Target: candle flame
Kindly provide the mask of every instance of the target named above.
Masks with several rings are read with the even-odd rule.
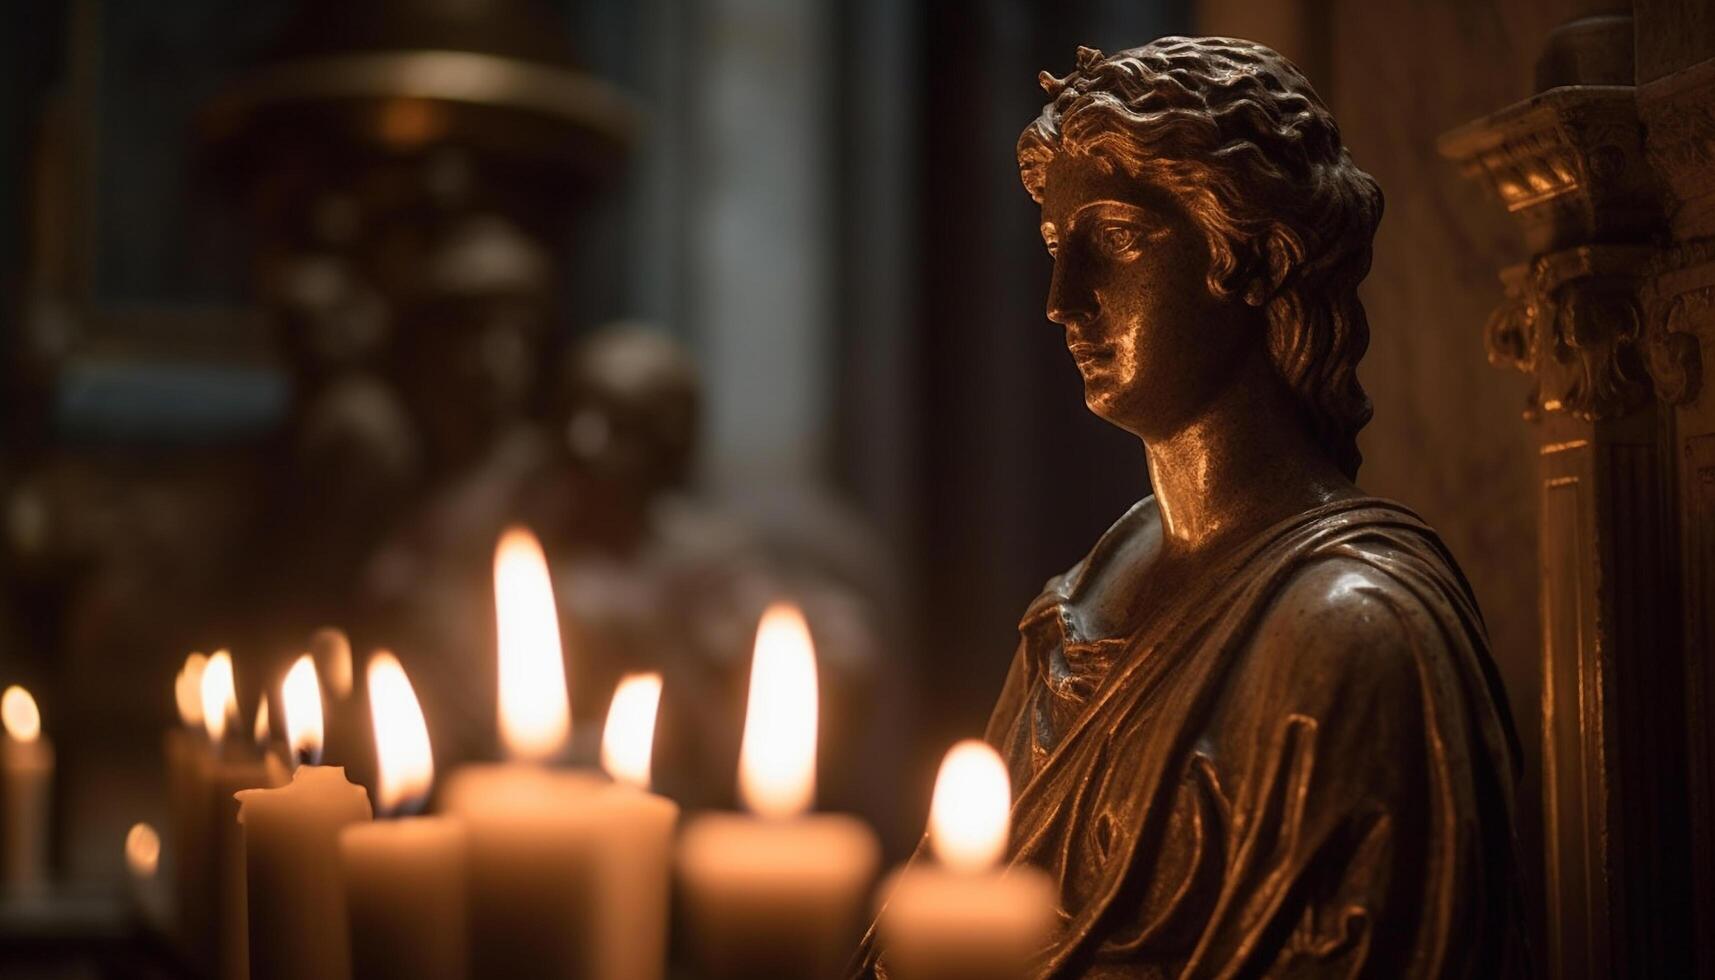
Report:
[[[40,716],[38,707],[34,699],[26,689],[12,684],[0,696],[0,721],[7,736],[16,741],[33,743],[40,737]]]
[[[367,668],[367,688],[376,743],[379,775],[377,794],[380,810],[390,813],[416,809],[426,801],[433,778],[433,757],[425,721],[412,686],[398,659],[392,653],[382,650],[371,656]]]
[[[602,766],[617,781],[647,790],[651,782],[651,762],[654,734],[663,679],[657,672],[624,676],[615,692],[605,724],[602,745]]]
[[[233,667],[229,651],[221,650],[209,657],[201,676],[201,697],[203,724],[211,741],[218,744],[223,740],[229,724],[236,720],[237,708]]]
[[[140,822],[133,825],[127,833],[124,844],[126,864],[133,876],[142,879],[152,878],[157,871],[161,848],[160,836],[151,825],[145,822]]]
[[[930,844],[937,858],[950,869],[963,873],[976,873],[992,867],[1004,856],[1009,834],[1010,782],[1005,764],[992,746],[977,740],[962,740],[945,755],[934,789],[929,820]]]
[[[260,698],[256,712],[253,728],[253,738],[258,746],[265,746],[270,739],[271,735],[268,698],[265,692]]]
[[[795,816],[808,810],[814,797],[818,702],[817,670],[811,636],[800,611],[790,604],[776,603],[765,612],[759,624],[754,651],[745,724],[742,737],[739,776],[740,792],[750,810],[764,816],[778,818]]]
[[[562,648],[552,587],[545,556],[533,533],[515,526],[504,533],[497,546],[494,565],[499,669],[499,723],[503,744],[514,759],[542,762],[562,752],[570,731],[570,715]]]
[[[354,663],[349,639],[343,631],[334,627],[324,627],[314,632],[310,639],[310,650],[315,657],[320,675],[324,678],[329,693],[336,700],[343,701],[351,695],[354,687]]]
[[[193,652],[187,656],[185,663],[175,678],[174,695],[178,712],[183,724],[194,729],[203,729],[203,714],[201,688],[202,677],[208,658],[200,652]]]
[[[307,652],[297,658],[285,677],[282,687],[283,718],[288,744],[294,760],[299,764],[319,765],[323,747],[324,733],[323,707],[320,687],[313,659]]]

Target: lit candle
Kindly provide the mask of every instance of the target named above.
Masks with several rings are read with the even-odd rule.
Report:
[[[161,839],[153,826],[145,822],[137,822],[129,829],[124,840],[124,857],[128,875],[129,895],[133,911],[140,921],[158,928],[161,923],[160,896],[158,892],[158,876],[162,847]]]
[[[313,662],[307,654],[297,660],[285,678],[282,693],[283,718],[292,755],[300,764],[290,784],[279,788],[246,790],[237,794],[240,805],[238,820],[243,827],[248,891],[250,970],[254,980],[347,980],[351,976],[344,887],[340,872],[338,836],[344,826],[371,819],[370,805],[365,790],[346,781],[342,768],[318,765],[322,746],[322,702]]]
[[[473,977],[584,977],[597,940],[590,934],[599,898],[594,891],[601,818],[591,801],[607,783],[598,773],[550,769],[547,764],[564,753],[570,730],[570,715],[559,630],[546,559],[535,537],[524,529],[509,529],[501,538],[494,558],[499,667],[499,723],[501,739],[510,762],[462,767],[451,774],[440,797],[443,810],[461,819],[467,830],[467,904]]]
[[[660,674],[637,674],[623,678],[614,695],[603,732],[602,766],[615,782],[595,798],[593,804],[603,814],[605,845],[597,852],[603,860],[598,875],[595,938],[595,969],[588,975],[606,980],[660,980],[665,971],[671,840],[679,812],[678,804],[650,792],[652,747],[662,685]]]
[[[278,761],[260,757],[244,740],[239,724],[233,664],[229,652],[222,650],[209,657],[201,676],[202,714],[210,748],[202,781],[202,801],[213,846],[210,863],[215,929],[206,948],[213,959],[216,975],[225,980],[245,980],[248,976],[248,941],[245,842],[238,821],[238,805],[235,795],[240,791],[278,786],[286,780],[286,771]]]
[[[4,809],[3,814],[4,847],[0,851],[0,882],[14,895],[36,895],[45,890],[49,879],[49,835],[54,754],[50,741],[41,735],[41,718],[35,699],[22,687],[10,686],[0,696],[0,722],[4,728],[4,737],[0,739],[0,770],[3,774]]]
[[[970,739],[951,748],[941,767],[930,806],[929,841],[936,862],[918,861],[897,871],[881,892],[886,898],[877,927],[888,975],[903,980],[1021,980],[1031,974],[1032,959],[1042,951],[1054,919],[1054,887],[1047,873],[1027,865],[1002,868],[1009,833],[1010,783],[1004,763],[990,745]]]
[[[723,978],[766,976],[819,977],[835,971],[854,946],[857,921],[880,856],[874,836],[862,822],[850,816],[807,813],[813,800],[818,691],[813,646],[801,614],[793,607],[778,604],[765,614],[758,628],[741,751],[739,782],[741,795],[754,815],[709,814],[690,821],[681,843],[679,865],[691,930],[706,975]]]
[[[207,840],[212,807],[207,803],[206,777],[210,764],[210,749],[203,717],[202,680],[208,658],[200,652],[192,652],[174,679],[174,699],[181,726],[167,731],[165,746],[167,768],[169,833],[167,853],[173,868],[177,938],[186,955],[197,960],[209,946],[214,906],[212,866],[212,853]]]
[[[458,980],[466,975],[467,962],[463,827],[454,819],[441,817],[404,817],[346,826],[339,835],[351,944],[351,976],[359,978],[408,977],[417,980]],[[383,650],[372,656],[367,667],[367,688],[378,761],[377,803],[383,816],[417,812],[427,799],[433,778],[433,759],[426,726],[409,679],[396,657]]]

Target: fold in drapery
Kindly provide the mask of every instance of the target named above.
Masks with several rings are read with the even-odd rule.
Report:
[[[1118,641],[1077,636],[1069,612],[1087,567],[1156,515],[1151,500],[1128,513],[1078,567],[1051,582],[1021,621],[1022,641],[987,734],[1008,760],[1018,790],[1011,859],[1046,868],[1060,883],[1062,922],[1037,971],[1040,977],[1189,977],[1282,976],[1497,977],[1523,965],[1511,810],[1517,749],[1474,599],[1434,532],[1398,504],[1362,498],[1319,507],[1274,526],[1212,567],[1144,630]],[[1360,615],[1386,649],[1315,640],[1282,650],[1256,639],[1271,610],[1295,582],[1332,574],[1361,594],[1331,616]],[[886,976],[873,936],[867,940],[856,974]]]

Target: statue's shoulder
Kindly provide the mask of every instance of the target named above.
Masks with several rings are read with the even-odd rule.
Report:
[[[1283,679],[1311,679],[1315,685],[1340,685],[1347,677],[1362,676],[1368,685],[1393,683],[1414,691],[1422,658],[1446,655],[1449,620],[1457,620],[1457,610],[1410,587],[1379,564],[1360,555],[1322,555],[1305,561],[1289,578],[1263,613],[1251,642],[1252,663],[1267,674]]]
[[[1023,620],[1027,622],[1064,603],[1082,606],[1090,604],[1101,605],[1105,597],[1114,592],[1123,593],[1147,563],[1140,560],[1159,547],[1161,532],[1160,514],[1154,496],[1150,495],[1133,504],[1101,535],[1088,553],[1069,569],[1048,579],[1037,596],[1028,606]]]

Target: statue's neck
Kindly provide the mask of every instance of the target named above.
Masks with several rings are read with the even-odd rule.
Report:
[[[1237,543],[1279,521],[1329,501],[1355,496],[1357,492],[1311,435],[1292,395],[1273,373],[1264,356],[1259,358],[1199,415],[1172,434],[1146,441],[1151,481],[1161,515],[1164,558],[1195,560]]]

